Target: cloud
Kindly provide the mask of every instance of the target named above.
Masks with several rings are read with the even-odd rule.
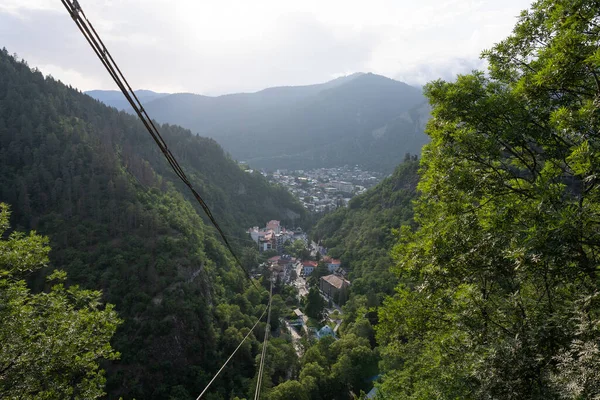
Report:
[[[423,85],[435,79],[440,79],[453,82],[458,74],[466,74],[476,70],[486,70],[486,60],[477,59],[455,58],[440,58],[438,59],[429,59],[420,63],[408,63],[402,66],[402,70],[392,78],[414,85]]]
[[[479,52],[509,34],[519,10],[527,7],[527,0],[505,0],[500,4],[494,0],[421,0],[417,3],[405,0],[375,0],[370,3],[344,0],[305,0],[301,2],[224,0],[219,2],[149,0],[93,1],[79,0],[133,87],[172,92],[183,91],[210,94],[259,90],[268,86],[308,84],[325,81],[342,73],[373,72],[419,84],[440,77],[447,78],[480,66]],[[60,3],[53,0],[4,0],[0,6],[0,46],[5,46],[45,72],[84,90],[95,88],[110,89],[115,86]]]

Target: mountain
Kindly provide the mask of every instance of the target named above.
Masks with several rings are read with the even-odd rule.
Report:
[[[195,399],[264,309],[268,293],[249,284],[218,238],[213,227],[203,221],[204,215],[185,187],[177,179],[150,137],[136,117],[109,107],[15,60],[5,49],[0,51],[0,202],[8,203],[13,211],[11,225],[18,231],[36,230],[51,240],[50,264],[43,275],[59,267],[68,273],[69,283],[103,291],[103,300],[114,304],[123,323],[113,338],[113,347],[121,353],[121,360],[105,362],[108,398],[169,399]],[[291,226],[305,217],[304,210],[285,189],[273,187],[259,174],[247,173],[231,160],[213,140],[199,137],[177,126],[163,125],[159,129],[191,181],[207,202],[244,261],[251,265],[252,248],[242,248],[247,241],[244,227],[261,224],[270,219],[281,219]],[[263,323],[236,356],[235,362],[211,388],[211,395],[217,398],[233,396],[246,397],[255,371],[255,357],[259,351],[258,337],[265,332]],[[32,275],[29,282],[37,291],[44,290],[44,276]]]
[[[85,93],[109,106],[114,107],[122,111],[133,112],[133,110],[121,92],[116,90],[93,90],[87,91]],[[169,95],[168,93],[159,93],[148,90],[136,90],[135,93],[138,98],[143,104],[160,98]]]
[[[307,86],[270,88],[254,93],[242,93],[213,97],[190,94],[173,94],[148,101],[144,106],[150,115],[161,122],[179,124],[201,135],[215,139],[236,159],[249,162],[252,167],[272,169],[280,168],[303,169],[350,164],[359,164],[366,168],[389,172],[400,162],[406,153],[419,154],[421,148],[428,140],[423,132],[425,123],[429,117],[429,109],[420,89],[379,75],[359,73],[333,80],[327,83]]]

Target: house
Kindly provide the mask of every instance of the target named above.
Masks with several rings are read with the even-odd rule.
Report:
[[[303,275],[306,276],[310,275],[316,268],[318,264],[316,261],[305,261],[303,262],[302,263],[302,267]]]
[[[281,256],[274,256],[268,259],[269,264],[270,263],[273,264],[279,263],[279,262],[281,258]]]
[[[277,244],[276,241],[273,231],[267,231],[265,232],[259,232],[259,237],[258,241],[259,245],[259,252],[265,252],[263,251],[273,250],[277,248]]]
[[[335,338],[335,334],[331,327],[327,325],[326,325],[316,332],[316,336],[319,340],[327,336],[331,336]]]
[[[337,293],[338,297],[341,292],[345,292],[348,287],[350,286],[350,282],[344,278],[335,274],[331,274],[320,278],[319,287],[324,295],[332,299]]]
[[[272,221],[267,222],[266,227],[267,230],[271,230],[276,234],[282,233],[281,232],[281,228],[280,221],[274,220],[270,220]]]
[[[341,261],[338,259],[334,259],[328,256],[324,257],[323,256],[323,260],[327,265],[328,269],[330,273],[334,273],[337,269],[341,267]]]

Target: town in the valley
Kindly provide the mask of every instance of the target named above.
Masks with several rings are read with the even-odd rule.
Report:
[[[256,244],[259,251],[265,261],[260,265],[259,270],[268,270],[272,278],[286,285],[294,287],[303,306],[304,312],[297,307],[292,318],[284,321],[292,333],[292,338],[296,343],[301,334],[309,335],[318,339],[324,336],[331,336],[336,337],[336,333],[341,323],[342,305],[348,300],[348,291],[351,284],[348,275],[340,260],[327,256],[327,249],[309,240],[308,235],[300,228],[287,230],[278,220],[271,220],[263,227],[253,227],[247,230],[250,237]],[[321,320],[325,323],[314,323]]]
[[[280,185],[288,189],[303,205],[307,209],[314,212],[325,212],[333,210],[341,206],[346,206],[352,197],[362,193],[379,182],[385,176],[381,173],[363,170],[358,166],[346,166],[341,167],[327,168],[320,168],[309,170],[293,170],[279,169],[272,173],[266,172],[261,172],[270,182]],[[248,168],[247,172],[255,172]]]

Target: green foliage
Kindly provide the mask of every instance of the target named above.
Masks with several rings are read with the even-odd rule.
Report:
[[[308,400],[309,398],[303,386],[300,382],[293,380],[289,380],[291,381],[286,381],[276,387],[268,393],[267,400]]]
[[[394,251],[399,281],[395,296],[380,311],[376,337],[384,344],[382,365],[386,373],[381,389],[386,396],[397,399],[561,399],[592,398],[598,394],[597,355],[598,288],[600,197],[597,178],[600,118],[598,99],[600,95],[598,48],[600,2],[595,1],[540,0],[522,14],[511,36],[483,54],[489,62],[489,77],[479,72],[460,77],[453,83],[438,81],[427,84],[426,93],[434,110],[427,131],[432,140],[423,152],[421,191],[415,218],[419,227],[414,233],[405,228]]]
[[[306,299],[305,314],[310,318],[320,321],[324,318],[324,313],[325,301],[321,295],[318,288],[313,286],[310,289]]]
[[[101,360],[116,360],[119,355],[111,346],[109,342],[120,322],[112,305],[102,305],[100,292],[81,289],[77,286],[65,286],[66,274],[62,271],[56,271],[48,278],[51,288],[46,292],[34,294],[29,290],[24,279],[28,274],[44,267],[48,261],[48,239],[33,232],[28,235],[13,231],[6,240],[0,241],[0,397],[10,399],[26,398],[31,399],[94,399],[103,396],[105,380],[104,373],[99,364]],[[5,204],[0,203],[0,238],[9,230],[9,211]]]
[[[290,388],[296,388],[298,392],[292,398],[322,400],[345,400],[351,397],[351,393],[359,393],[368,389],[370,385],[368,379],[377,373],[377,365],[379,358],[376,351],[372,350],[368,340],[349,334],[336,341],[331,337],[326,337],[320,340],[308,349],[301,360],[302,367],[299,374],[298,381],[289,381],[274,388],[268,392],[268,399],[281,397],[270,397],[274,396],[280,396],[284,393],[289,393]]]
[[[302,240],[295,240],[289,244],[286,248],[286,252],[291,255],[301,260],[308,260],[310,257],[310,252],[307,248],[305,242]]]
[[[268,292],[249,288],[245,277],[217,238],[214,228],[205,225],[204,214],[183,184],[179,182],[141,124],[135,117],[108,107],[28,67],[1,50],[0,55],[0,199],[13,205],[13,224],[19,230],[35,229],[50,238],[52,249],[49,266],[28,276],[35,293],[44,290],[46,277],[57,265],[68,272],[68,282],[89,289],[102,289],[103,300],[114,304],[124,322],[115,333],[111,345],[122,354],[120,360],[110,360],[102,364],[106,371],[106,390],[110,398],[166,399],[188,393],[190,398],[199,393],[228,356],[232,340],[247,333],[265,307]],[[242,251],[247,236],[245,229],[278,218],[290,227],[300,224],[307,214],[285,189],[272,187],[262,176],[243,172],[213,140],[202,138],[176,126],[162,125],[159,129],[196,189],[202,194],[246,265],[253,266],[258,261],[253,250]],[[252,335],[248,347],[211,387],[211,396],[244,396],[254,373],[258,341]],[[18,265],[14,260],[9,263],[26,270],[28,260]]]

